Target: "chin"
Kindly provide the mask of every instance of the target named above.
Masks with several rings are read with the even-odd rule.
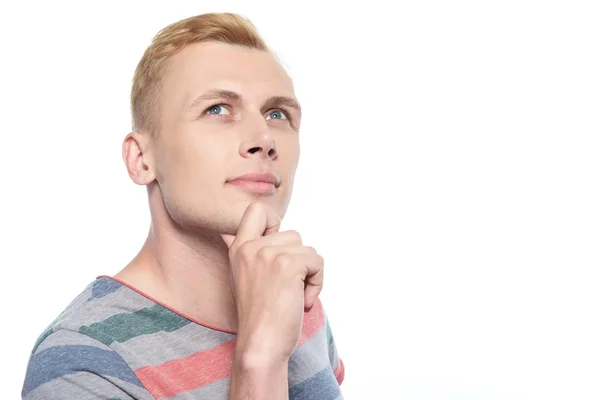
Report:
[[[220,200],[219,204],[212,204],[213,208],[206,204],[201,205],[197,204],[187,208],[196,211],[202,210],[202,213],[198,213],[183,215],[179,212],[176,216],[176,221],[186,230],[199,232],[206,231],[235,235],[236,234],[247,207],[254,201],[261,201],[273,208],[278,215],[283,218],[287,207],[287,203],[281,204],[276,197],[260,197],[254,198],[253,196],[228,202]]]
[[[236,234],[246,209],[252,202],[257,201],[263,202],[274,210],[282,220],[284,216],[287,208],[287,204],[283,205],[278,202],[276,198],[264,198],[251,199],[237,204],[226,210],[224,210],[221,221],[221,233]]]

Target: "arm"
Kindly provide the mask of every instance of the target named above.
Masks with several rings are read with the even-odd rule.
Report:
[[[299,234],[294,231],[279,232],[280,218],[274,210],[263,203],[257,202],[248,205],[235,235],[221,234],[229,249],[232,285],[238,320],[238,331],[234,353],[229,400],[287,400],[289,396],[288,377],[288,362],[299,341],[305,309],[313,307],[323,284],[323,259],[312,247],[304,246]]]
[[[269,359],[262,357],[255,357],[237,346],[234,355],[230,388],[229,400],[249,400],[274,399],[281,400],[288,399],[288,365],[287,360],[279,360]]]

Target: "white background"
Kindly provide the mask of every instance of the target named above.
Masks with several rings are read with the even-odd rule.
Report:
[[[170,22],[209,11],[234,11],[249,17],[289,68],[305,111],[301,134],[303,146],[294,197],[283,228],[300,230],[306,243],[315,246],[326,259],[327,279],[322,296],[346,370],[343,392],[347,399],[600,399],[600,153],[600,13],[595,1],[425,1],[396,3],[370,0],[356,5],[330,2],[209,2],[194,1],[44,2],[2,3],[0,11],[0,218],[2,285],[2,341],[1,384],[5,398],[19,398],[28,356],[36,337],[96,275],[117,273],[136,253],[144,240],[150,223],[145,189],[130,182],[121,159],[121,143],[129,128],[129,91],[134,68],[153,35]]]

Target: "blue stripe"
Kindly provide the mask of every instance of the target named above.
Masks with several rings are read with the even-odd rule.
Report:
[[[28,367],[23,388],[22,396],[25,397],[32,391],[43,384],[63,376],[83,371],[99,375],[115,377],[132,384],[143,387],[141,383],[130,368],[116,352],[102,349],[93,346],[79,345],[60,345],[43,350],[31,357]]]
[[[94,282],[92,289],[92,293],[88,301],[96,298],[100,298],[114,292],[119,289],[122,285],[118,282],[111,279],[105,278],[100,278]]]
[[[319,372],[306,380],[293,386],[289,390],[289,398],[296,400],[307,400],[311,399],[328,400],[332,400],[338,398],[340,394],[340,388],[330,366],[329,365]]]

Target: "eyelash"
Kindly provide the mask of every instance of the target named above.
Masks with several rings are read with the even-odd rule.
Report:
[[[206,108],[202,115],[208,115],[208,111],[214,107],[219,106],[232,107],[228,104],[218,102],[211,105]],[[274,108],[276,109],[269,110],[269,114],[274,111],[278,111],[285,115],[288,121],[291,121],[291,117],[290,113],[286,110],[282,108]],[[214,115],[212,116],[223,117],[219,115],[218,115]]]

